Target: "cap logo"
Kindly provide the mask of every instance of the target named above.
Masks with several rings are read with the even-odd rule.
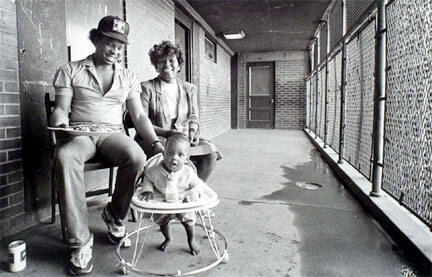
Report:
[[[125,22],[122,21],[117,19],[114,19],[112,30],[120,33],[124,34],[126,26]]]

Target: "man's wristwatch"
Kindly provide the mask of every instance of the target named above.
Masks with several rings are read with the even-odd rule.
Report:
[[[158,140],[155,140],[155,141],[151,143],[151,148],[154,148],[157,143],[162,143]]]

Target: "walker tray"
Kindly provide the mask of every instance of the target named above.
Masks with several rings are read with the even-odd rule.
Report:
[[[158,194],[155,194],[154,199],[147,201],[140,200],[137,193],[132,197],[131,208],[142,212],[153,213],[165,214],[178,213],[188,212],[200,210],[207,209],[217,206],[219,202],[217,193],[206,185],[203,186],[203,192],[198,200],[193,202],[186,202],[170,203],[165,201],[162,195]]]

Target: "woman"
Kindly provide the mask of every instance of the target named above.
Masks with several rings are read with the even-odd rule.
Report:
[[[206,182],[215,166],[216,160],[221,158],[220,154],[217,150],[216,146],[208,140],[199,137],[199,111],[196,86],[190,83],[177,79],[177,74],[180,70],[184,62],[183,53],[180,47],[174,45],[168,41],[162,41],[161,43],[153,46],[149,53],[151,62],[159,74],[155,79],[149,80],[141,83],[142,90],[141,99],[144,110],[148,116],[152,123],[156,134],[160,139],[150,144],[145,143],[138,135],[136,139],[146,153],[149,157],[154,155],[156,151],[160,151],[160,147],[164,145],[164,140],[174,132],[180,132],[188,135],[191,145],[196,147],[191,148],[191,160],[197,166],[198,176]]]

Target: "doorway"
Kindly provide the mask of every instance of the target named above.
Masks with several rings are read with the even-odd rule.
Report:
[[[247,117],[246,128],[263,128],[270,129],[274,128],[274,86],[275,82],[274,75],[274,62],[255,62],[253,63],[247,63],[247,73],[248,77],[247,94]]]
[[[193,21],[190,17],[185,14],[177,7],[175,10],[175,43],[179,45],[182,48],[183,52],[184,63],[180,71],[177,76],[180,79],[184,81],[191,82],[192,80],[192,45],[193,47],[192,39],[192,35]]]
[[[178,20],[176,18],[175,23],[175,43],[179,45],[182,49],[184,54],[184,63],[182,67],[180,73],[179,71],[178,76],[181,80],[190,82],[191,81],[190,66],[191,68],[190,55],[190,44],[191,46],[190,37],[190,28],[189,28]]]

